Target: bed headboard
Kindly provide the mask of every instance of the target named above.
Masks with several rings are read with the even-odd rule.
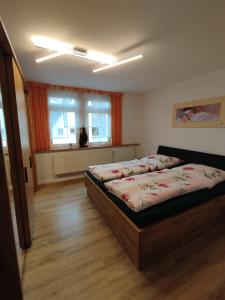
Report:
[[[195,151],[182,149],[178,148],[169,147],[160,145],[158,148],[157,153],[160,154],[176,157],[183,159],[185,162],[190,163],[196,163],[208,165],[217,168],[224,170],[225,170],[225,156],[213,154],[209,154],[209,153]]]

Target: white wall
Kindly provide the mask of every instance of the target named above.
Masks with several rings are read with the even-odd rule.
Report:
[[[124,144],[135,143],[139,143],[140,141],[140,129],[141,123],[140,125],[141,112],[142,100],[142,96],[133,94],[124,94],[122,104],[122,143]]]
[[[209,74],[162,89],[156,91],[145,95],[144,97],[142,109],[142,134],[140,151],[141,155],[144,155],[155,152],[157,149],[158,145],[165,145],[220,154],[225,155],[225,128],[172,128],[172,108],[174,103],[182,102],[219,96],[225,95],[225,69],[217,72]]]

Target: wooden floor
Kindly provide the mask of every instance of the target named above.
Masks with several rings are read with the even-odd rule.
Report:
[[[225,299],[225,224],[219,224],[203,235],[157,261],[142,272],[138,272],[86,196],[86,191],[83,183],[70,182],[46,186],[40,189],[36,196],[36,221],[33,246],[27,253],[25,259],[24,285],[25,300],[97,300],[126,300],[130,299],[151,300],[174,300],[178,299],[185,300],[215,299],[220,300]]]

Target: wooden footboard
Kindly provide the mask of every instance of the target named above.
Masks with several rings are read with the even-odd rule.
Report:
[[[122,246],[136,266],[140,268],[139,264],[140,250],[140,234],[141,230],[132,222],[127,217],[107,196],[86,174],[85,177],[85,183],[87,188],[87,192],[88,196],[95,206],[105,221],[117,238]]]
[[[148,226],[142,229],[138,228],[112,201],[85,173],[85,182],[87,189],[87,193],[90,199],[93,203],[124,249],[138,269],[140,270],[150,263],[154,261],[161,256],[178,247],[189,240],[194,238],[203,232],[207,231],[210,227],[214,226],[217,222],[224,221],[225,211],[225,195],[214,199],[206,203],[191,209],[178,215]]]

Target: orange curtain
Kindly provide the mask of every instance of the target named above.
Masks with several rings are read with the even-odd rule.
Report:
[[[112,124],[111,122],[112,130],[112,146],[121,145],[122,139],[121,137],[122,133],[122,94],[120,93],[116,94],[112,94],[111,97],[111,112]]]
[[[29,86],[43,88],[51,89],[64,90],[74,91],[80,93],[85,93],[102,94],[111,96],[113,95],[117,96],[122,95],[122,93],[109,91],[92,89],[79,87],[70,86],[58,85],[43,83],[31,81],[29,81],[27,82]]]
[[[50,148],[50,139],[49,124],[48,101],[48,91],[47,87],[39,87],[31,85],[29,85],[29,95],[30,105],[31,119],[32,117],[31,123],[32,129],[31,127],[32,134],[34,138],[34,149],[37,150],[49,150]]]
[[[107,91],[73,87],[64,86],[48,84],[36,82],[29,81],[28,84],[29,90],[30,106],[32,122],[32,133],[35,138],[34,145],[34,150],[46,150],[50,149],[50,135],[49,126],[48,103],[48,89],[72,90],[77,92],[84,93],[90,93],[110,95],[111,99],[112,135],[112,146],[121,145],[122,110],[122,93]]]

